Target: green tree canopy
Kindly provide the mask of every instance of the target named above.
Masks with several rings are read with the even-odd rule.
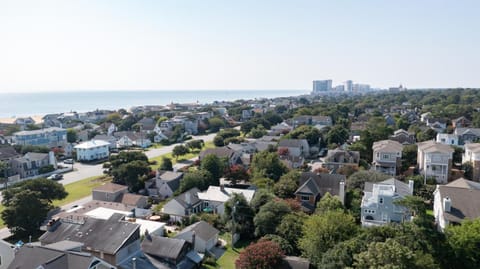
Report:
[[[167,157],[162,157],[161,163],[159,169],[159,170],[172,171],[173,171],[173,164],[171,159]]]
[[[209,171],[212,176],[212,180],[211,184],[216,186],[220,185],[220,179],[223,175],[224,167],[225,165],[220,158],[213,154],[207,154],[201,161],[201,169],[204,170]]]
[[[61,200],[65,198],[68,194],[65,190],[64,186],[58,182],[54,181],[44,178],[38,178],[17,183],[2,191],[3,198],[2,202],[5,206],[9,206],[9,201],[12,201],[14,197],[18,196],[21,192],[25,190],[29,190],[38,194],[38,198],[46,201],[51,204],[53,200]]]
[[[281,198],[291,198],[296,196],[294,194],[298,187],[300,176],[300,172],[297,170],[292,170],[288,172],[288,173],[281,176],[279,181],[275,183],[273,190],[276,195]]]
[[[177,145],[173,148],[172,152],[172,156],[176,158],[177,161],[178,159],[178,157],[181,156],[185,155],[190,152],[189,151],[187,147],[183,145]]]
[[[287,172],[287,168],[285,166],[280,160],[278,154],[273,152],[263,151],[254,155],[251,165],[251,170],[255,176],[261,175],[277,181],[283,174]]]
[[[274,234],[277,226],[279,225],[284,215],[285,215],[291,212],[291,210],[287,203],[282,200],[273,200],[260,207],[259,211],[256,215],[254,219],[255,229],[255,236],[262,236],[268,234]]]
[[[183,178],[180,182],[180,186],[178,192],[182,193],[194,187],[196,187],[201,190],[206,190],[210,184],[210,183],[212,179],[212,175],[208,171],[204,170],[194,170],[196,171],[186,172]]]
[[[328,192],[327,191],[317,204],[316,213],[318,214],[322,214],[329,211],[343,211],[344,207],[341,201],[335,196],[333,196]]]

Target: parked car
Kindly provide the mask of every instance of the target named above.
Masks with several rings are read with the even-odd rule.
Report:
[[[73,164],[74,163],[73,159],[66,159],[62,162],[65,164]]]
[[[59,174],[53,174],[48,177],[47,178],[47,179],[54,180],[59,180],[63,178],[63,175]]]

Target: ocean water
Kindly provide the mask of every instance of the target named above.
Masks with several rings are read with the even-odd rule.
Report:
[[[248,99],[281,97],[296,96],[304,94],[308,94],[309,90],[198,90],[178,91],[167,90],[163,91],[91,91],[57,92],[17,93],[0,93],[0,118],[51,114],[52,113],[68,112],[72,111],[81,112],[91,111],[97,109],[116,109],[123,108],[128,109],[133,106],[144,105],[165,105],[172,102],[179,103],[185,103],[198,102],[203,104],[215,101],[230,101],[240,99]]]

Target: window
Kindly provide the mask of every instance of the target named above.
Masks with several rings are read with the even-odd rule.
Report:
[[[304,201],[309,201],[310,199],[310,197],[308,196],[301,196],[301,200]]]
[[[379,203],[382,204],[383,204],[383,198],[379,198]]]

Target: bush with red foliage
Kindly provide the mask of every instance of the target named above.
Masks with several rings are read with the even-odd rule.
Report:
[[[289,153],[289,149],[285,147],[279,147],[277,153],[281,156],[287,156]]]
[[[292,212],[300,212],[302,210],[301,203],[297,200],[294,198],[290,198],[288,199],[284,199],[284,200],[290,208],[291,208]]]
[[[271,269],[278,268],[282,261],[284,254],[280,246],[276,243],[265,239],[261,239],[261,240],[246,247],[244,251],[240,253],[239,257],[235,263],[237,269]]]

